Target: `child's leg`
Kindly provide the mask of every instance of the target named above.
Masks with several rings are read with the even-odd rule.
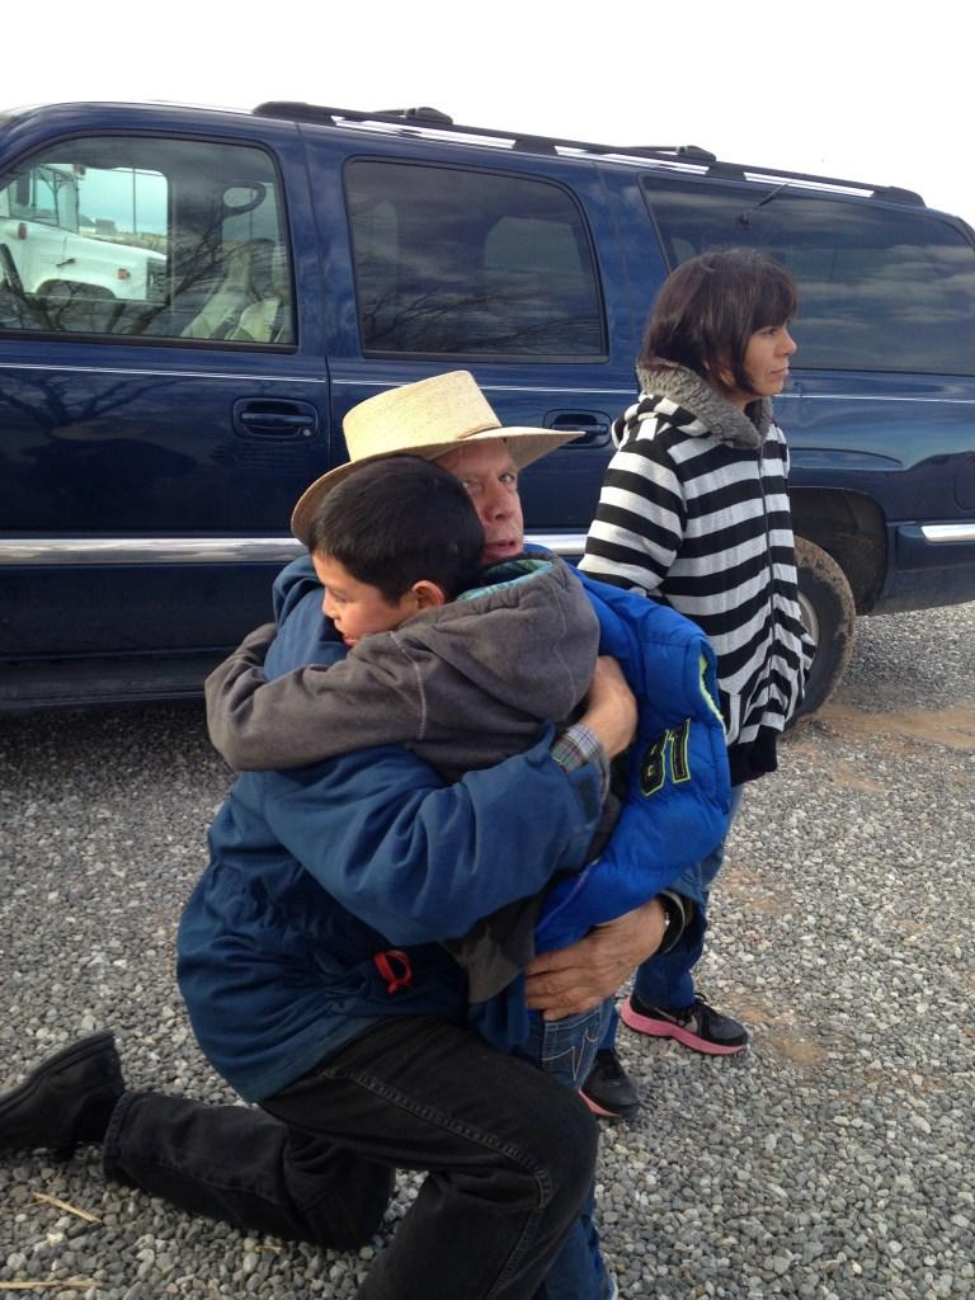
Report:
[[[606,1028],[616,1014],[613,998],[608,999],[586,1012],[547,1022],[537,1013],[530,1013],[531,1029],[528,1040],[518,1049],[517,1054],[525,1056],[566,1086],[578,1090],[592,1065],[596,1052],[601,1044]]]
[[[615,1013],[613,999],[608,999],[588,1012],[545,1023],[538,1014],[531,1014],[532,1027],[529,1039],[518,1051],[566,1086],[578,1091],[591,1069],[608,1024]],[[595,1226],[595,1187],[594,1182],[578,1219],[533,1300],[603,1300],[613,1294],[613,1284],[600,1252],[598,1232]]]
[[[704,859],[693,867],[673,886],[679,892],[686,892],[696,903],[697,916],[688,934],[671,952],[661,956],[652,956],[639,967],[634,982],[634,992],[641,1005],[668,1010],[678,1010],[691,1006],[696,998],[692,971],[703,953],[708,899],[711,886],[723,863],[726,841],[741,805],[744,787],[739,785],[732,788],[732,802],[726,838]]]
[[[615,1046],[619,1021],[619,1015],[614,1000],[610,999],[611,1004],[610,1010],[605,1019],[603,1035],[597,1050],[614,1050]]]

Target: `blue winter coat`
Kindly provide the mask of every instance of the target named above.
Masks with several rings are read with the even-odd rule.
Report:
[[[724,725],[720,714],[715,655],[706,636],[694,623],[671,608],[639,594],[602,583],[579,573],[600,621],[600,653],[616,657],[638,704],[638,732],[628,753],[620,817],[604,852],[581,873],[555,882],[547,894],[535,935],[538,952],[562,949],[598,925],[639,907],[668,886],[695,898],[696,878],[689,870],[714,849],[726,834],[730,807],[730,783]]]
[[[637,594],[580,575],[600,622],[599,653],[616,656],[638,703],[638,730],[626,758],[620,817],[602,854],[577,874],[560,876],[546,891],[535,933],[536,952],[560,951],[595,927],[639,907],[668,887],[701,902],[696,866],[726,836],[730,806],[730,782],[724,727],[719,708],[715,655],[706,636],[695,624],[669,607]],[[468,1022],[497,1047],[510,1050],[528,1037],[529,1021],[524,1002],[524,981],[520,978],[494,1000],[472,1005]],[[703,922],[698,914],[690,931],[699,936]]]

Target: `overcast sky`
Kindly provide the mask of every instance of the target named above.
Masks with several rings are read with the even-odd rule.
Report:
[[[773,0],[677,0],[672,4],[527,0],[490,0],[482,5],[456,0],[368,0],[207,5],[200,0],[104,5],[49,0],[43,6],[7,5],[0,107],[72,99],[165,99],[247,108],[267,99],[294,99],[352,108],[374,109],[433,104],[461,122],[619,144],[697,144],[731,161],[787,168],[918,190],[929,204],[975,221],[975,173],[969,148],[975,19],[968,5],[936,0],[913,6],[858,0],[787,4]]]

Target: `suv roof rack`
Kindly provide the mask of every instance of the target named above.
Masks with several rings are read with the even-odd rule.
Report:
[[[584,155],[609,156],[620,159],[645,159],[705,167],[710,178],[742,181],[775,180],[807,186],[858,191],[875,199],[911,206],[926,206],[921,194],[908,189],[769,167],[719,161],[716,155],[696,145],[652,145],[620,146],[456,124],[450,115],[430,106],[369,111],[315,105],[296,101],[267,101],[252,110],[254,115],[340,127],[353,123],[367,125],[371,123],[400,126],[413,131],[427,130],[508,143],[513,151],[553,155],[561,149]]]
[[[450,115],[430,106],[369,112],[290,101],[270,101],[258,105],[253,111],[254,115],[340,127],[351,123],[378,123],[443,131],[460,135],[509,142],[514,151],[554,154],[559,147],[595,154],[623,154],[652,157],[661,156],[671,161],[676,157],[692,162],[707,164],[718,161],[715,155],[694,145],[674,146],[639,146],[623,148],[590,142],[457,124]]]

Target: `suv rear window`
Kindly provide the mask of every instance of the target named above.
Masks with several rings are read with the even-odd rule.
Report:
[[[935,214],[890,205],[833,198],[778,186],[771,180],[765,190],[756,184],[665,182],[644,177],[644,195],[659,228],[671,267],[709,249],[733,246],[761,248],[790,267],[800,286],[800,308],[794,331],[800,350],[797,360],[802,367],[847,370],[900,370],[937,374],[975,374],[975,251],[962,232]]]
[[[606,354],[602,307],[591,244],[585,222],[572,197],[556,185],[522,177],[444,167],[355,160],[346,168],[346,187],[352,233],[361,342],[365,354],[449,355],[454,357],[519,356],[600,359]]]

